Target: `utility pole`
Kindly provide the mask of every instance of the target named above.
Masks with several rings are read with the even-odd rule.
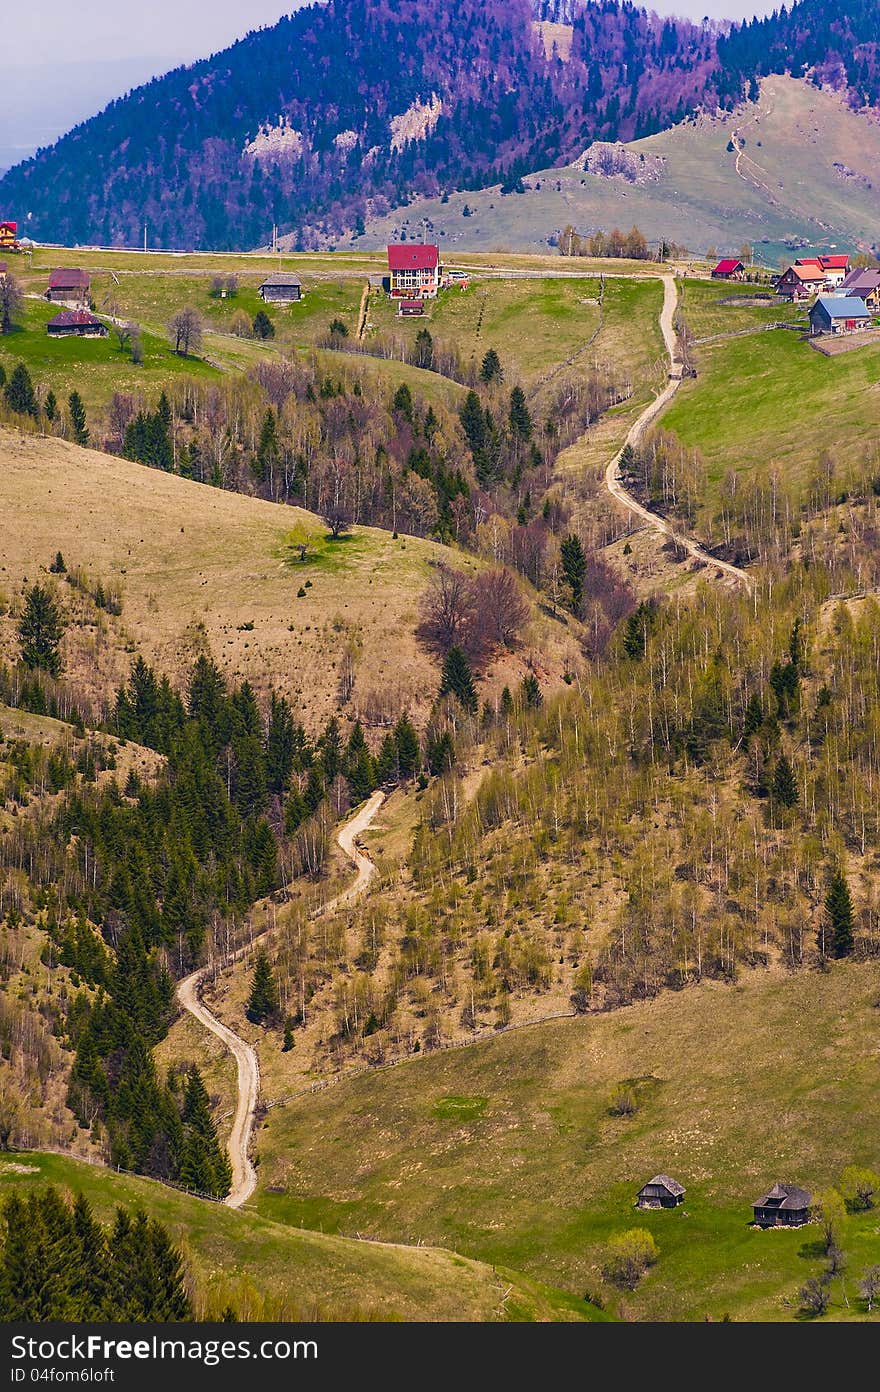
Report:
[[[144,229],[144,253],[147,254],[147,225],[145,222]]]

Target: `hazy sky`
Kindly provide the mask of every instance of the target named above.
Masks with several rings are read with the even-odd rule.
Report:
[[[51,54],[54,60],[62,56],[68,61],[131,58],[146,55],[174,63],[190,61],[223,48],[250,29],[270,24],[296,7],[296,0],[246,0],[245,5],[236,0],[87,0],[79,6],[67,0],[40,0],[36,3],[13,4],[4,8],[2,27],[4,51],[0,53],[0,69],[15,62],[18,54],[50,53],[45,44],[47,32],[52,34]],[[654,7],[661,13],[676,13],[699,19],[707,13],[716,17],[738,18],[772,7],[753,0],[660,0]]]

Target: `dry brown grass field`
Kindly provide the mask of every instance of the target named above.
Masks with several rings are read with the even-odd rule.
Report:
[[[410,708],[422,718],[438,686],[436,667],[414,640],[421,594],[437,561],[448,560],[463,568],[476,566],[475,559],[428,541],[357,527],[349,538],[330,544],[321,520],[308,512],[215,489],[64,442],[0,432],[0,505],[5,523],[0,540],[0,586],[6,614],[0,619],[0,653],[15,656],[15,613],[23,582],[42,578],[59,549],[69,567],[83,567],[93,578],[117,584],[122,594],[122,615],[77,611],[63,643],[67,668],[99,703],[127,673],[136,651],[179,684],[199,652],[209,649],[231,680],[248,679],[262,693],[271,685],[290,696],[306,726],[315,729],[337,705],[340,661],[347,646],[356,653],[356,682],[349,711],[369,718],[376,710]],[[549,685],[558,682],[578,651],[574,628],[536,616],[520,650],[509,655],[487,679],[486,690],[521,679],[533,653]],[[311,560],[300,565],[291,543],[307,540]],[[59,585],[66,607],[70,586]]]

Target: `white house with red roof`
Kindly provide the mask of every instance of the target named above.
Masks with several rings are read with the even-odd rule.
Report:
[[[849,256],[845,254],[834,254],[800,258],[793,264],[797,266],[809,268],[816,267],[824,274],[826,288],[835,289],[839,287],[849,272]]]
[[[441,271],[438,245],[432,244],[404,243],[387,246],[391,296],[395,298],[420,299],[436,297],[440,285]]]

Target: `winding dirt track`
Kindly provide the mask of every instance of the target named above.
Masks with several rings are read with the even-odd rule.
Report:
[[[622,447],[608,464],[605,475],[605,485],[612,496],[652,528],[673,540],[695,558],[715,571],[718,579],[726,575],[752,589],[753,578],[739,567],[714,557],[689,536],[678,531],[669,521],[641,505],[626,489],[620,479],[619,467],[623,449],[628,445],[636,445],[647,429],[674,396],[681,384],[683,365],[678,355],[677,339],[674,324],[677,301],[677,289],[674,276],[663,276],[664,299],[660,317],[660,325],[670,362],[669,379],[665,387],[644,410],[633,424]]]
[[[237,1106],[228,1145],[233,1171],[232,1187],[225,1201],[229,1207],[238,1208],[246,1202],[256,1187],[256,1173],[249,1154],[255,1110],[259,1093],[259,1065],[256,1050],[210,1012],[200,998],[200,990],[208,968],[203,967],[181,981],[177,989],[177,997],[181,1007],[190,1013],[207,1029],[222,1041],[235,1058],[237,1066]],[[353,883],[326,904],[322,911],[326,912],[351,902],[365,891],[376,869],[370,857],[357,846],[357,838],[371,823],[384,799],[384,794],[377,791],[337,833],[337,842],[357,869]],[[268,930],[254,939],[253,943],[235,953],[233,961],[268,936]]]

